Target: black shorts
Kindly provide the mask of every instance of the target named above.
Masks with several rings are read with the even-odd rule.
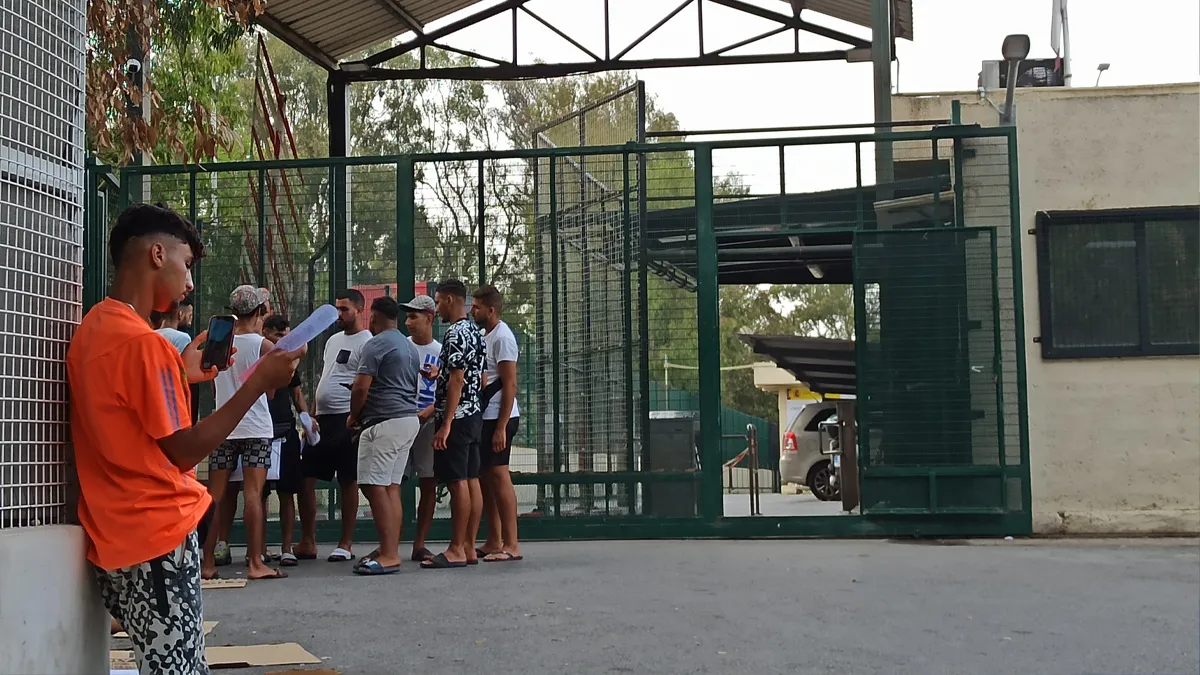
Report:
[[[304,470],[302,463],[300,438],[298,432],[293,429],[283,436],[274,440],[281,440],[279,478],[273,481],[269,481],[271,489],[278,493],[289,494],[298,494],[303,486]]]
[[[496,466],[509,466],[512,444],[519,426],[519,418],[510,418],[505,428],[506,442],[502,452],[494,452],[492,439],[496,431],[498,420],[483,420],[480,437],[480,468],[486,468]]]
[[[344,485],[357,482],[357,453],[349,430],[346,425],[348,414],[318,415],[320,444],[305,449],[302,460],[303,477],[327,481],[333,481],[336,475],[338,482]]]
[[[434,449],[434,475],[440,483],[449,483],[478,478],[480,465],[479,443],[482,420],[482,412],[454,420],[447,441],[447,448],[440,450]],[[441,420],[435,422],[440,430]]]

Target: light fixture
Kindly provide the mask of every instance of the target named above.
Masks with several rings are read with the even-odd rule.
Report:
[[[1006,99],[1001,118],[1001,125],[1011,125],[1013,121],[1013,111],[1015,90],[1020,62],[1029,55],[1031,44],[1029,36],[1024,34],[1014,34],[1004,37],[1001,49],[1002,55],[1008,66],[1006,88]]]
[[[1103,73],[1107,71],[1110,67],[1110,63],[1100,63],[1097,67],[1098,74],[1096,79],[1095,86],[1099,86],[1100,79]]]

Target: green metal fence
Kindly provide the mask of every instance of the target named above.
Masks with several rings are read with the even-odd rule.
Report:
[[[298,319],[342,287],[394,283],[400,290],[449,277],[497,285],[506,295],[505,318],[522,337],[520,398],[523,433],[511,465],[528,537],[715,536],[1020,532],[1027,527],[1029,498],[1016,205],[1015,139],[1012,130],[955,126],[920,131],[781,139],[537,149],[514,151],[92,170],[98,205],[150,199],[173,205],[199,225],[209,254],[196,268],[197,326],[222,308],[227,292],[242,281],[268,285],[279,299],[276,309]],[[721,284],[855,283],[861,396],[860,447],[866,514],[914,514],[917,520],[863,518],[723,519],[721,466],[746,425],[722,405]],[[91,209],[86,295],[93,302],[102,296],[107,273],[101,246],[114,209]],[[778,157],[776,189],[732,179],[723,168],[743,153]],[[892,143],[897,160],[894,179],[875,186],[870,171],[873,148]],[[940,480],[956,471],[1000,480],[1004,486]],[[665,361],[686,367],[671,374],[671,396],[653,365]],[[305,366],[309,388],[320,369],[320,349],[311,349]],[[695,419],[691,436],[679,436],[680,416],[662,412],[683,409]]]

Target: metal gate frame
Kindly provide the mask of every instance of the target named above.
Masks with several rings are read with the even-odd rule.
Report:
[[[191,202],[181,211],[195,213],[195,176],[216,171],[257,172],[315,170],[341,176],[357,166],[395,166],[395,241],[396,281],[399,288],[412,288],[417,280],[415,226],[418,219],[416,166],[418,162],[519,160],[532,161],[554,158],[606,155],[635,166],[653,153],[685,153],[694,169],[694,265],[697,347],[699,370],[699,471],[594,473],[564,472],[513,475],[515,485],[573,485],[693,483],[697,490],[696,516],[679,518],[638,515],[592,515],[557,518],[522,518],[523,539],[620,539],[702,537],[958,536],[1020,534],[1031,532],[1028,449],[1024,368],[1025,364],[1015,129],[956,126],[924,131],[885,132],[854,135],[693,143],[629,144],[617,146],[353,158],[232,163],[211,165],[129,167],[117,171],[124,203],[144,176],[185,176],[192,187]],[[1021,482],[1021,510],[997,515],[930,513],[880,516],[724,517],[721,467],[721,381],[720,376],[718,235],[715,228],[713,149],[773,147],[783,148],[832,144],[933,143],[935,158],[938,140],[954,142],[959,174],[967,153],[962,147],[973,139],[986,139],[1004,148],[1007,154],[1008,224],[999,240],[1007,239],[1011,248],[1014,335],[1021,466],[1013,470]],[[89,220],[86,297],[93,302],[102,297],[106,273],[102,261],[107,220],[102,208],[93,208]],[[345,242],[347,225],[355,216],[345,213],[346,200],[333,197],[332,203],[341,206],[330,218],[330,240]],[[99,206],[96,189],[114,169],[91,166],[89,206]],[[435,521],[431,537],[447,537],[448,522]],[[359,536],[367,540],[375,536],[370,522],[359,522]],[[323,523],[320,531],[328,537],[340,526],[336,523]],[[963,182],[956,179],[954,187],[961,211]],[[413,504],[414,485],[406,486],[406,504]],[[411,527],[413,508],[405,509]],[[330,277],[331,289],[341,280]],[[644,218],[636,226],[645,228]]]

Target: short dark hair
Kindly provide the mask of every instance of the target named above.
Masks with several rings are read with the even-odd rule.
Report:
[[[504,300],[502,295],[493,285],[482,285],[472,295],[473,299],[487,307],[495,309],[498,314],[503,311]]]
[[[263,326],[264,330],[281,332],[286,330],[290,327],[290,323],[287,317],[279,314],[273,314],[265,318]]]
[[[438,284],[436,288],[435,293],[447,294],[456,296],[465,300],[467,296],[467,290],[465,285],[461,280],[455,279],[447,279]]]
[[[373,299],[371,306],[371,311],[381,314],[390,320],[394,321],[398,321],[400,313],[400,307],[396,300],[390,297],[384,296]]]
[[[164,324],[165,320],[173,313],[167,312],[152,311],[150,315],[150,320],[151,324],[156,330]]]
[[[338,292],[335,297],[335,300],[347,300],[359,309],[363,309],[365,305],[365,299],[362,293],[358,289],[350,288]]]
[[[179,307],[190,307],[194,305],[194,300],[192,294],[188,294],[179,303]]]
[[[194,259],[198,260],[204,257],[204,247],[194,226],[185,218],[161,203],[152,204],[138,203],[127,208],[118,217],[109,237],[109,253],[114,266],[119,268],[127,245],[132,239],[158,234],[171,236],[188,245],[191,249]]]

